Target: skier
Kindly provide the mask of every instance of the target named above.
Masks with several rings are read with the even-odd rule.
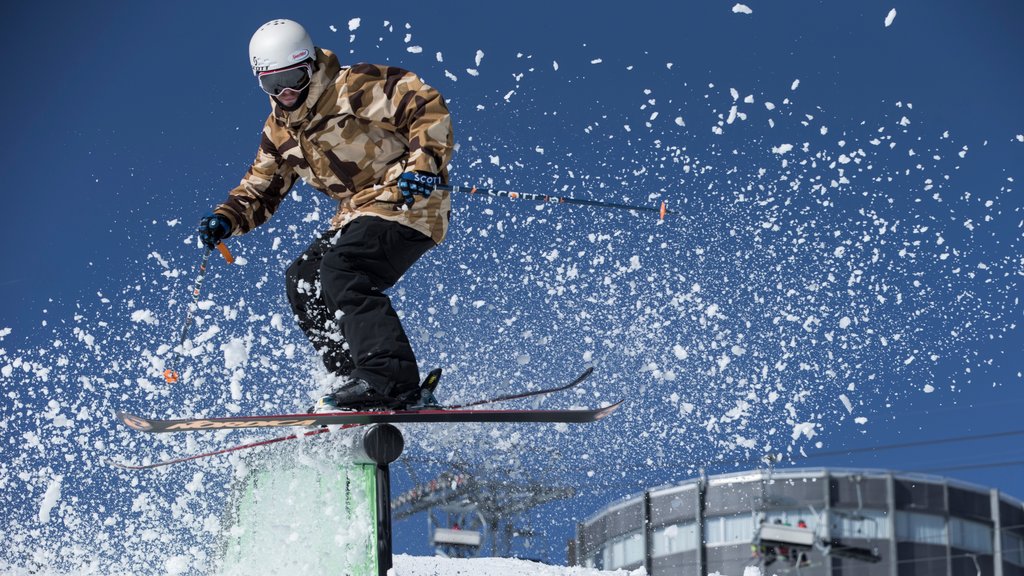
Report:
[[[385,292],[428,250],[445,239],[450,213],[449,194],[434,187],[447,182],[447,168],[453,149],[453,131],[444,97],[413,73],[388,65],[358,64],[343,67],[333,52],[315,46],[302,25],[282,18],[264,24],[252,36],[249,46],[250,65],[262,89],[270,96],[271,109],[255,159],[238,186],[229,192],[228,199],[200,221],[200,241],[210,249],[226,238],[246,233],[270,219],[298,177],[340,203],[330,225],[286,271],[287,295],[299,325],[338,384],[311,409],[315,412],[403,408],[419,398],[419,371],[411,345]]]

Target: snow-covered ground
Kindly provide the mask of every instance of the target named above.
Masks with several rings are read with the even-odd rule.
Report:
[[[643,568],[632,571],[619,570],[611,571],[603,571],[578,567],[567,567],[553,566],[522,560],[498,558],[450,559],[435,557],[427,558],[401,555],[394,558],[394,566],[388,575],[399,576],[620,576],[641,576],[646,574]],[[741,576],[762,576],[762,571],[756,567],[748,567]],[[710,576],[733,576],[715,572]]]
[[[605,571],[576,567],[566,567],[552,566],[524,560],[497,558],[451,559],[436,557],[418,557],[399,555],[394,558],[394,566],[388,575],[401,576],[573,576],[640,576],[646,573],[643,569],[632,571]]]

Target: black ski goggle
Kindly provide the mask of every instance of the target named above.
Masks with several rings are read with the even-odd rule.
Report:
[[[285,90],[301,91],[311,83],[312,67],[308,62],[293,67],[259,73],[258,78],[261,89],[271,96],[278,96]]]

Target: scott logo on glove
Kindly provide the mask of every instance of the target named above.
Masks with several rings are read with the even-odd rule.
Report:
[[[412,173],[412,180],[419,183],[432,187],[436,187],[441,181],[440,176],[436,175],[431,175],[419,173]]]

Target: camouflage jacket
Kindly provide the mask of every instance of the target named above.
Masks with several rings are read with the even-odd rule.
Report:
[[[294,111],[283,110],[271,99],[273,109],[265,124],[256,158],[238,186],[230,191],[228,199],[214,210],[230,220],[234,235],[241,235],[269,220],[298,177],[340,203],[330,228],[339,228],[358,216],[372,215],[404,224],[441,243],[447,231],[450,201],[448,192],[438,191],[425,198],[418,196],[412,208],[406,208],[396,182],[402,172],[418,170],[441,174],[447,182],[447,166],[453,150],[453,135],[449,112],[442,96],[413,73],[394,67],[365,64],[342,68],[333,52],[317,48],[316,67],[305,102]]]

